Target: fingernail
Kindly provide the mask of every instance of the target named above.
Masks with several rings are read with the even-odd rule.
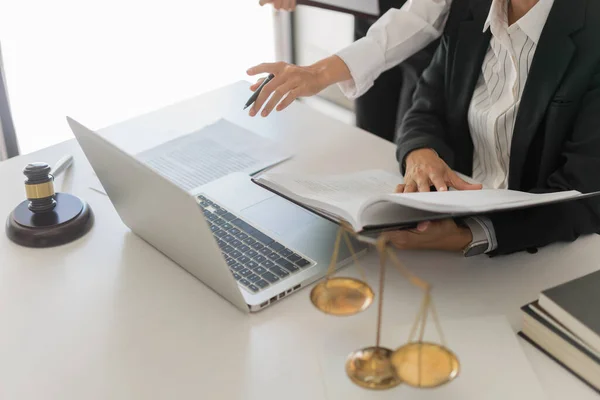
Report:
[[[249,113],[250,116],[255,116],[256,112],[254,109],[251,109]]]
[[[261,117],[266,117],[268,114],[266,110],[263,110],[261,114],[263,116]]]
[[[444,192],[442,191],[447,191],[447,188],[446,187],[442,187],[441,186],[440,191]]]

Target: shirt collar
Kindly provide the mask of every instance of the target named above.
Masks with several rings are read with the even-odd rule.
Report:
[[[537,4],[525,15],[520,19],[516,23],[523,32],[537,45],[551,9],[555,0],[539,0]],[[493,0],[491,8],[483,28],[483,33],[491,28],[493,35],[495,30],[500,28],[500,25],[507,24],[507,5],[509,0]]]

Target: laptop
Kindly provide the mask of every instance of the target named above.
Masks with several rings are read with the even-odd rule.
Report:
[[[190,194],[136,158],[73,119],[66,117],[69,125],[121,219],[133,232],[245,313],[260,311],[325,276],[329,265],[338,229],[337,225],[253,183],[249,174],[234,173],[204,185],[199,193]],[[352,261],[352,256],[346,245],[341,245],[337,268]],[[353,240],[355,251],[359,254],[366,251],[366,246]]]

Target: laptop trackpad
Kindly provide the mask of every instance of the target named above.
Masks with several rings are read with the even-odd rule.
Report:
[[[305,232],[307,228],[314,224],[319,222],[320,218],[314,215],[302,208],[279,197],[275,196],[261,202],[241,210],[241,214],[251,222],[255,223],[257,228],[267,230],[289,241],[296,239]]]

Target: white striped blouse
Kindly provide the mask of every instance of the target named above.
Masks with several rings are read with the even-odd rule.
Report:
[[[483,184],[485,188],[504,189],[508,187],[509,162],[513,132],[519,106],[529,71],[541,34],[554,0],[541,0],[524,16],[512,25],[508,27],[508,0],[493,0],[489,16],[483,30],[491,29],[492,37],[468,112],[469,127],[474,147],[473,170],[473,179]]]

